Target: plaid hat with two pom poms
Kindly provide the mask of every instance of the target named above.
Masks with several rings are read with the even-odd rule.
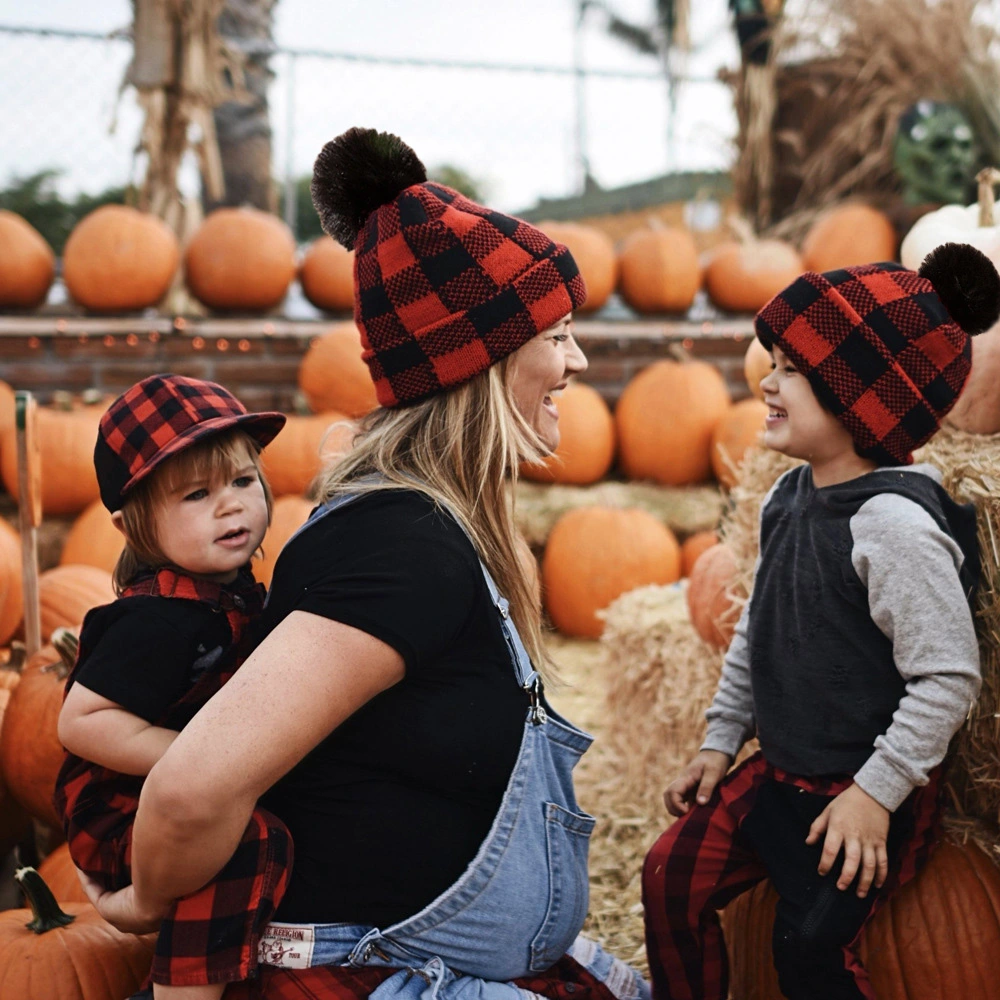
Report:
[[[858,453],[882,465],[904,465],[912,462],[912,452],[932,436],[955,403],[968,378],[972,365],[971,337],[990,328],[1000,316],[1000,276],[989,258],[969,244],[944,244],[927,256],[917,273],[894,263],[875,263],[823,273],[807,272],[771,300],[755,318],[756,336],[768,350],[777,345],[811,385],[819,401],[847,427]]]

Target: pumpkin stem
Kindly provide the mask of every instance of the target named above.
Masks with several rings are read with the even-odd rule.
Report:
[[[54,630],[50,639],[51,644],[60,655],[60,661],[56,664],[52,664],[51,667],[60,679],[64,679],[72,669],[77,657],[79,646],[79,639],[77,634],[68,628],[61,627]]]
[[[21,673],[27,658],[27,652],[25,643],[15,640],[10,645],[7,661],[2,666],[2,668]]]
[[[980,228],[996,226],[994,211],[995,203],[994,186],[1000,183],[1000,170],[993,167],[986,167],[975,176],[978,183],[978,193],[979,215],[978,225]]]
[[[675,361],[682,363],[687,363],[694,360],[694,356],[682,343],[676,342],[672,342],[668,348],[668,352]]]
[[[28,929],[37,934],[42,934],[58,927],[66,926],[76,920],[75,916],[63,912],[45,881],[33,867],[18,868],[14,876],[26,897],[33,915],[33,920],[26,925]]]

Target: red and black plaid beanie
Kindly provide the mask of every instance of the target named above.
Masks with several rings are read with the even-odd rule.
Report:
[[[526,222],[481,206],[444,185],[426,181],[426,171],[414,152],[394,135],[354,127],[325,145],[316,161],[311,194],[325,231],[355,253],[355,320],[361,332],[363,351],[381,406],[392,407],[418,402],[471,379],[517,349],[583,303],[586,295],[585,283],[569,250]]]
[[[119,396],[101,418],[94,459],[102,502],[111,513],[121,509],[127,493],[165,460],[208,436],[236,427],[242,429],[262,448],[274,438],[284,425],[286,417],[280,412],[249,413],[240,401],[222,386],[211,382],[170,374],[158,374],[147,377]]]
[[[820,403],[848,428],[858,453],[882,465],[904,465],[912,462],[912,452],[934,434],[958,397],[971,371],[971,336],[990,328],[1000,315],[1000,277],[989,258],[968,244],[947,244],[934,250],[915,273],[895,263],[875,263],[822,273],[806,272],[769,302],[755,317],[756,336],[769,351],[776,344],[810,383]]]

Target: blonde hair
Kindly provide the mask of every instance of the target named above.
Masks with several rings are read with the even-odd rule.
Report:
[[[513,490],[521,460],[537,461],[546,453],[537,435],[517,409],[508,383],[509,357],[463,384],[417,404],[395,409],[377,409],[364,421],[352,451],[320,477],[316,487],[321,502],[346,493],[367,493],[385,490],[418,490],[455,516],[470,537],[476,551],[510,604],[511,617],[537,670],[551,674],[551,663],[542,641],[541,610],[535,589],[517,556],[518,535],[513,516]]]
[[[266,500],[268,526],[271,520],[273,497],[259,462],[260,447],[250,435],[237,427],[205,438],[167,459],[127,494],[121,508],[121,525],[126,541],[113,572],[114,591],[119,597],[140,573],[161,568],[170,563],[161,550],[156,528],[158,508],[168,493],[185,480],[202,479],[215,483],[227,478],[245,466],[248,455],[259,476]]]

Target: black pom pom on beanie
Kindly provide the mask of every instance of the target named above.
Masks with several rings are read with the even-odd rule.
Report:
[[[371,214],[381,206],[391,202],[406,188],[427,181],[426,170],[414,151],[395,135],[370,129],[355,127],[326,143],[315,161],[311,190],[312,199],[324,231],[349,250],[353,250],[360,231]]]
[[[1000,317],[1000,275],[991,260],[975,247],[967,244],[947,243],[936,248],[922,262],[918,273],[931,283],[952,319],[969,335],[974,336],[991,328]]]

